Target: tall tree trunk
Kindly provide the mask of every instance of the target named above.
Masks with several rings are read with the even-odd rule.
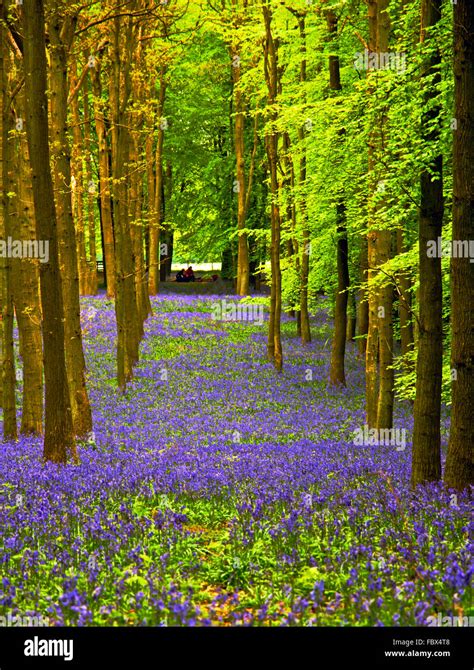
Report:
[[[156,295],[159,289],[160,273],[160,230],[162,219],[163,170],[163,153],[164,135],[167,124],[164,114],[164,108],[166,93],[166,69],[163,65],[160,70],[160,84],[157,111],[158,124],[157,133],[157,139],[155,153],[155,175],[153,212],[153,217],[150,224],[149,239],[150,248],[149,249],[150,260],[149,271],[149,291],[150,295]]]
[[[452,401],[451,428],[445,472],[445,483],[449,486],[460,490],[474,484],[474,424],[472,420],[474,401],[474,265],[469,258],[452,257],[451,264],[452,335],[451,367],[457,373],[452,385]],[[453,165],[453,241],[466,241],[474,239],[474,186],[472,178],[474,171],[474,130],[472,102],[474,98],[474,6],[470,0],[458,0],[454,7],[454,50],[455,106],[454,116],[457,122],[457,128],[454,132]]]
[[[124,391],[127,383],[133,376],[133,368],[139,357],[139,336],[137,303],[135,289],[135,276],[136,268],[130,229],[128,175],[130,168],[130,143],[131,113],[127,110],[132,90],[130,76],[133,27],[130,22],[123,26],[120,17],[114,17],[111,48],[111,61],[110,103],[112,112],[112,144],[113,214],[116,248],[116,297],[115,304],[117,327],[117,378],[119,390]]]
[[[379,376],[380,380],[377,407],[377,429],[390,429],[393,423],[394,385],[393,356],[393,286],[389,283],[385,282],[380,290],[380,302],[378,308],[379,360]],[[388,52],[390,28],[390,19],[388,13],[389,0],[380,0],[377,4],[377,51],[379,54]],[[392,234],[385,221],[383,226],[378,230],[377,247],[377,266],[382,265],[389,261],[392,254]],[[385,138],[387,131],[387,118],[384,112],[381,116],[380,136],[378,140],[378,168],[382,165],[381,155],[385,150]],[[379,210],[376,217],[379,218]]]
[[[145,234],[148,227],[144,223],[146,219],[145,206],[144,180],[143,170],[141,166],[141,143],[143,136],[146,117],[144,112],[150,93],[149,85],[143,81],[142,72],[145,65],[144,55],[142,47],[143,27],[139,27],[137,38],[139,45],[135,51],[135,64],[132,84],[133,92],[136,102],[134,129],[132,136],[132,158],[131,163],[134,168],[131,177],[131,234],[135,260],[135,287],[137,306],[137,311],[139,318],[138,328],[140,341],[144,335],[144,325],[145,321],[152,311],[148,285],[148,272],[146,267],[145,250]],[[147,170],[145,175],[147,181],[150,176]],[[151,177],[153,180],[153,171],[151,167]]]
[[[392,320],[393,290],[391,285],[385,283],[380,289],[370,288],[368,297],[369,307],[369,320],[366,350],[366,402],[367,422],[370,427],[391,428],[393,421],[393,390],[394,382],[392,365],[393,359],[393,325]],[[385,112],[377,111],[377,119],[370,134],[369,147],[369,192],[368,277],[369,281],[377,275],[381,266],[388,261],[391,255],[392,234],[382,217],[383,197],[377,192],[384,187],[382,156],[385,150],[385,139],[387,119]],[[370,51],[374,51],[378,54],[387,53],[390,24],[388,13],[389,0],[369,0],[369,41]],[[370,71],[369,76],[373,79],[375,75]]]
[[[377,322],[377,313],[378,299],[377,292],[372,288],[367,287],[367,310],[368,314],[367,331],[367,336],[365,348],[366,362],[365,368],[366,386],[366,421],[369,427],[375,427],[377,419],[378,373],[378,356],[379,346]],[[376,180],[374,172],[376,166],[375,157],[375,146],[376,140],[372,129],[369,135],[368,160],[368,176],[369,186],[368,209],[368,225],[369,231],[367,235],[367,283],[372,279],[377,262],[376,246],[377,240],[377,234],[374,230],[373,209],[371,201],[372,195],[376,188]],[[369,52],[374,53],[377,47],[377,0],[368,0]],[[374,89],[372,85],[369,89],[369,94],[374,95]],[[367,77],[373,76],[369,71]]]
[[[95,207],[97,196],[97,190],[95,182],[93,178],[92,161],[91,122],[89,104],[89,100],[88,79],[86,77],[83,87],[84,130],[84,143],[86,155],[85,169],[87,188],[87,225],[89,248],[89,255],[87,285],[87,295],[96,295],[98,288],[97,263],[96,235],[95,214]]]
[[[337,228],[338,237],[337,244],[337,272],[338,280],[335,307],[334,332],[332,346],[330,370],[330,382],[334,385],[345,385],[345,354],[347,323],[347,314],[349,279],[348,258],[348,248],[347,231],[345,223],[345,208],[343,203],[338,203],[336,216],[338,221]]]
[[[358,337],[357,344],[359,356],[365,358],[366,353],[369,316],[367,287],[368,271],[368,237],[364,235],[361,239],[361,245],[359,253],[359,278],[360,284],[359,295],[359,299],[357,307],[357,335]]]
[[[400,338],[401,342],[401,353],[404,357],[412,350],[413,344],[413,327],[411,319],[411,294],[410,290],[412,283],[409,272],[405,271],[401,271],[398,275],[399,305]],[[406,250],[403,229],[399,228],[397,231],[397,254],[403,254]]]
[[[13,336],[13,326],[14,316],[12,286],[12,260],[6,256],[2,258],[1,269],[1,294],[2,336],[1,341],[2,363],[2,395],[3,417],[3,434],[6,439],[17,439],[16,402],[16,381]],[[12,141],[9,136],[10,126],[10,113],[8,83],[9,55],[7,51],[3,25],[4,15],[4,8],[2,5],[0,17],[0,66],[1,88],[1,133],[0,137],[1,147],[1,187],[2,199],[0,235],[4,240],[12,234],[11,217],[11,200],[8,194],[10,190],[10,183],[13,179],[12,168]]]
[[[278,80],[278,48],[272,32],[272,12],[268,0],[262,5],[265,27],[265,71],[268,93],[268,103],[271,110],[270,119],[272,126],[265,139],[270,176],[271,214],[271,269],[272,273],[269,330],[268,337],[268,354],[277,371],[281,371],[283,363],[280,326],[281,318],[281,270],[280,263],[281,225],[279,205],[278,168],[278,145],[279,135],[276,127],[276,123],[278,114],[275,108],[277,100]]]
[[[370,428],[376,427],[377,417],[378,377],[379,343],[377,324],[378,316],[378,292],[374,288],[370,288],[367,293],[368,297],[368,330],[366,344],[366,422]],[[376,249],[376,234],[372,231],[368,233],[368,281],[372,278],[377,262]]]
[[[337,271],[338,281],[335,305],[334,334],[333,338],[330,369],[330,382],[334,385],[345,385],[345,354],[347,323],[347,312],[349,283],[348,246],[346,219],[346,209],[341,195],[339,195],[336,207],[337,243]],[[332,91],[341,91],[339,56],[335,55],[329,55],[329,86]],[[327,11],[327,22],[330,41],[337,33],[337,17],[334,11]],[[340,130],[338,134],[342,142],[344,133]]]
[[[300,301],[300,309],[297,318],[298,327],[303,344],[311,342],[311,333],[308,303],[308,287],[309,277],[311,244],[305,192],[306,186],[307,169],[306,150],[306,123],[298,128],[298,136],[302,151],[300,160],[299,177],[299,184],[301,193],[300,200],[300,211],[302,226],[301,284]],[[306,105],[307,59],[306,24],[305,14],[299,14],[298,19],[301,58],[300,63],[300,81],[303,91],[303,100]]]
[[[300,272],[299,246],[296,237],[297,214],[295,198],[295,174],[293,158],[291,154],[291,140],[288,132],[284,132],[282,140],[283,157],[285,168],[285,174],[282,183],[282,189],[287,191],[286,218],[286,223],[291,233],[287,240],[287,257],[300,282],[301,277]],[[291,309],[290,316],[297,319],[300,314],[299,304],[297,309]],[[281,82],[278,87],[281,88]]]
[[[91,69],[92,85],[94,97],[94,109],[95,125],[98,141],[98,159],[102,227],[105,276],[107,297],[115,298],[115,247],[112,214],[112,205],[110,189],[110,151],[107,139],[107,132],[104,108],[106,104],[102,100],[101,69],[100,60],[96,59],[95,66]]]
[[[442,362],[442,281],[441,258],[428,258],[427,243],[441,236],[443,216],[443,178],[442,155],[438,154],[432,164],[426,167],[421,174],[421,198],[419,218],[419,270],[420,280],[419,303],[419,335],[416,371],[416,394],[414,408],[414,426],[411,481],[413,486],[428,481],[438,480],[441,476],[440,441]],[[424,104],[427,108],[440,82],[439,65],[440,53],[434,53],[427,58],[422,71],[422,80]],[[431,38],[430,33],[441,19],[441,0],[422,0],[422,24],[421,41],[425,42]],[[424,140],[428,143],[436,143],[439,139],[438,123],[441,111],[437,104],[422,115],[422,128]]]
[[[167,203],[166,217],[173,216],[169,209],[172,201],[173,183],[173,176],[172,163],[168,159],[166,170],[166,195],[165,199]],[[167,257],[165,265],[165,277],[170,276],[172,272],[172,266],[174,242],[174,231],[169,228],[167,235]]]
[[[356,334],[356,328],[357,324],[356,317],[356,304],[354,290],[350,289],[348,293],[348,305],[347,318],[346,341],[350,342],[354,341]]]
[[[139,160],[139,133],[134,133],[132,144],[131,159],[131,164],[135,166],[131,178],[130,200],[131,210],[130,228],[135,260],[135,289],[137,304],[137,310],[139,318],[139,337],[142,338],[144,334],[144,323],[151,310],[150,299],[149,299],[144,258],[144,248],[142,216],[143,182],[142,175],[138,168]],[[141,124],[136,123],[135,128],[140,127],[141,131]]]
[[[73,429],[66,365],[63,304],[58,252],[56,215],[53,185],[50,168],[50,158],[48,134],[47,72],[43,0],[24,0],[23,9],[24,27],[24,60],[27,119],[27,134],[32,173],[37,235],[38,239],[49,243],[49,263],[42,263],[40,274],[43,321],[43,340],[45,383],[45,422],[44,459],[58,463],[65,463],[70,455],[77,460]]]
[[[84,171],[83,167],[84,143],[79,106],[79,91],[71,97],[72,127],[72,133],[73,141],[70,167],[71,175],[71,187],[73,214],[75,225],[76,254],[78,266],[79,288],[80,295],[87,295],[88,290],[87,283],[88,272],[84,220]],[[78,84],[76,59],[70,59],[71,87],[74,91]]]
[[[92,416],[85,381],[85,361],[82,343],[82,335],[80,319],[79,284],[77,253],[70,187],[71,180],[70,163],[70,150],[67,132],[67,61],[66,46],[63,42],[63,33],[73,29],[73,25],[68,26],[69,19],[63,20],[58,13],[52,16],[48,26],[49,30],[51,66],[50,72],[52,156],[54,163],[54,177],[56,196],[57,235],[59,244],[59,256],[62,272],[62,287],[64,311],[65,351],[74,431],[76,435],[84,437],[92,430]]]
[[[40,296],[39,289],[39,261],[31,258],[12,259],[12,279],[13,295],[19,334],[19,350],[23,365],[23,386],[22,415],[20,433],[41,435],[43,431],[43,375]],[[14,223],[17,240],[35,240],[35,220],[28,147],[25,131],[16,131],[17,140],[14,161],[14,173],[17,177],[16,183],[12,184],[8,190],[16,193],[15,219]],[[24,92],[20,91],[16,97],[16,118],[26,119]]]
[[[246,225],[246,204],[245,147],[245,108],[242,91],[240,87],[241,77],[241,68],[239,52],[234,49],[231,53],[232,59],[232,76],[235,120],[234,125],[234,141],[236,164],[236,178],[234,190],[237,196],[237,219],[238,241],[237,272],[237,284],[236,293],[240,296],[246,296],[249,292],[249,254],[247,234],[243,232]]]

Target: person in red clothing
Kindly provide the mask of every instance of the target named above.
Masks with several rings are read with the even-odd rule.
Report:
[[[187,270],[184,273],[185,280],[189,282],[193,282],[195,281],[195,277],[194,272],[192,266],[189,266]]]

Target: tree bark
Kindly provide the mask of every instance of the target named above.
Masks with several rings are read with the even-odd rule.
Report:
[[[58,463],[66,463],[70,455],[77,460],[72,421],[66,365],[63,305],[57,241],[57,227],[53,185],[50,168],[50,155],[48,139],[47,68],[45,42],[45,29],[43,0],[24,0],[23,8],[24,28],[24,61],[27,108],[27,137],[32,170],[37,238],[49,243],[49,263],[42,263],[40,274],[43,321],[43,340],[45,383],[45,422],[44,459]]]
[[[419,334],[416,373],[416,393],[414,407],[414,425],[411,486],[430,481],[435,481],[441,478],[440,435],[442,367],[442,282],[441,259],[427,257],[427,243],[441,236],[444,206],[443,195],[443,174],[442,157],[441,153],[435,157],[432,165],[426,167],[421,174],[421,198],[419,218],[419,271],[420,279],[419,302]],[[422,72],[423,97],[425,106],[429,106],[429,102],[440,83],[439,66],[441,60],[438,52],[428,57]],[[422,0],[422,19],[421,42],[430,40],[430,32],[441,19],[441,0]],[[422,130],[424,139],[428,144],[439,141],[439,129],[436,124],[441,114],[440,106],[434,106],[422,115]]]
[[[115,246],[112,213],[112,205],[110,187],[110,150],[107,139],[107,131],[104,108],[105,104],[102,100],[101,67],[100,59],[96,59],[95,66],[91,68],[92,86],[94,98],[94,109],[95,125],[98,141],[98,160],[102,227],[103,235],[103,250],[107,298],[115,298],[116,273],[115,264]]]
[[[380,380],[377,404],[377,429],[390,429],[393,423],[394,385],[393,356],[393,285],[385,281],[380,290],[380,302],[378,306],[379,362],[379,376]],[[380,0],[377,4],[377,53],[387,53],[389,44],[390,20],[387,12],[390,0]],[[385,222],[381,222],[386,224],[378,230],[377,243],[377,266],[385,264],[390,258],[392,254],[392,233]],[[377,138],[378,161],[380,169],[381,161],[381,155],[385,149],[385,137],[387,130],[387,118],[384,112],[381,116],[380,134]],[[378,210],[375,217],[379,218]]]
[[[166,93],[166,69],[163,65],[160,69],[159,92],[157,112],[158,125],[157,130],[157,139],[155,153],[155,169],[154,198],[152,213],[153,217],[150,222],[149,241],[150,246],[149,249],[150,260],[149,271],[149,291],[150,295],[156,295],[159,289],[160,275],[160,230],[162,219],[163,170],[163,156],[164,134],[166,126],[166,122],[164,116],[164,109]]]
[[[413,325],[411,319],[411,294],[410,289],[412,285],[411,277],[408,271],[403,271],[398,274],[399,304],[400,340],[401,344],[401,353],[404,357],[413,349]],[[404,230],[400,228],[397,231],[397,254],[401,254],[405,252]]]
[[[299,141],[302,147],[299,171],[299,184],[301,192],[300,201],[300,212],[302,227],[301,281],[300,307],[297,322],[303,344],[311,343],[311,332],[308,303],[308,288],[310,265],[311,241],[305,194],[307,173],[306,140],[307,133],[305,123],[298,130]],[[299,14],[298,19],[301,58],[300,63],[300,75],[299,79],[303,90],[303,101],[306,103],[307,60],[306,23],[305,14]]]
[[[40,435],[43,431],[43,375],[40,296],[39,287],[39,261],[32,258],[12,259],[12,280],[13,296],[19,335],[19,350],[23,365],[23,387],[21,433]],[[16,193],[15,214],[11,216],[18,240],[35,240],[35,219],[32,188],[32,183],[26,131],[16,131],[16,140],[13,171],[13,179],[8,191]],[[26,118],[24,91],[20,91],[15,98],[16,105],[15,116],[22,119]]]
[[[375,289],[371,287],[368,292],[368,302],[369,316],[366,352],[366,418],[368,426],[380,429],[393,427],[393,395],[394,379],[392,366],[393,358],[393,325],[392,321],[393,291],[391,284],[384,283],[382,287]],[[378,192],[383,186],[384,167],[381,158],[385,148],[385,137],[387,120],[385,112],[378,110],[377,119],[370,134],[369,145],[369,191],[368,276],[369,282],[380,272],[379,268],[388,261],[391,255],[392,234],[381,217],[383,198]],[[390,24],[388,13],[389,0],[369,0],[369,50],[378,54],[387,53]],[[374,72],[369,72],[368,77],[374,78]]]
[[[56,195],[57,236],[59,245],[59,257],[62,274],[62,288],[64,311],[65,351],[74,431],[76,436],[85,437],[92,429],[92,415],[86,387],[85,374],[85,361],[83,349],[80,314],[78,264],[70,185],[71,181],[70,161],[71,157],[67,129],[67,96],[68,92],[67,73],[67,51],[68,45],[63,42],[63,36],[74,29],[69,17],[65,19],[59,15],[58,5],[48,24],[50,43],[51,135],[52,141],[52,156],[54,167],[54,180]]]
[[[348,245],[346,219],[346,209],[341,195],[338,194],[338,201],[336,206],[337,244],[337,272],[338,280],[335,307],[334,332],[332,346],[330,369],[330,382],[334,385],[345,385],[345,355],[347,324],[347,316],[348,294],[350,280],[349,276],[348,255]],[[340,79],[340,70],[339,57],[335,55],[329,55],[329,86],[331,91],[340,91],[342,87]],[[327,22],[330,41],[337,33],[338,24],[336,14],[332,11],[327,11]],[[338,134],[342,142],[344,134],[340,129]]]
[[[356,304],[354,290],[350,289],[348,293],[348,306],[347,317],[346,340],[348,342],[352,342],[355,340],[357,323],[356,318]]]
[[[116,297],[115,304],[117,327],[117,378],[119,390],[124,391],[127,383],[133,376],[133,368],[139,358],[139,334],[135,279],[136,267],[130,228],[128,174],[130,167],[130,139],[131,117],[128,106],[132,90],[130,77],[133,25],[129,22],[123,27],[121,17],[114,17],[111,41],[111,61],[110,102],[112,113],[112,143],[113,213],[116,248]]]
[[[87,187],[87,226],[89,249],[89,256],[87,278],[87,295],[96,295],[98,288],[97,263],[96,234],[95,214],[96,192],[96,185],[93,179],[92,162],[91,124],[89,100],[88,79],[86,78],[83,85],[84,134],[84,145],[86,158],[85,163],[85,171]]]
[[[268,0],[262,5],[265,27],[265,42],[264,63],[268,94],[268,102],[270,110],[270,119],[272,126],[265,139],[270,174],[271,216],[271,267],[272,273],[270,311],[268,342],[267,346],[269,359],[273,362],[277,371],[282,371],[283,360],[281,340],[281,273],[280,260],[281,226],[280,213],[278,200],[279,196],[278,175],[278,144],[279,136],[276,126],[278,114],[276,110],[278,83],[278,48],[272,32],[272,12]]]
[[[3,434],[5,439],[17,439],[16,403],[16,382],[13,331],[14,312],[12,286],[12,259],[5,256],[1,261],[1,301],[2,331],[1,335],[2,373]],[[8,82],[9,56],[6,48],[5,31],[3,24],[5,7],[0,6],[0,66],[1,88],[1,133],[0,137],[1,147],[1,188],[2,200],[0,234],[4,240],[12,234],[11,217],[12,200],[8,195],[12,178],[12,163],[13,153],[12,140],[8,133],[11,129]]]
[[[234,190],[237,196],[237,219],[238,241],[237,270],[237,286],[236,293],[240,296],[246,296],[249,292],[249,254],[247,234],[243,232],[246,224],[246,205],[245,144],[245,109],[242,91],[240,87],[241,73],[240,57],[238,50],[233,50],[231,54],[232,58],[232,77],[235,115],[234,130],[234,141],[236,164],[236,178]]]
[[[84,214],[85,210],[84,203],[84,171],[83,167],[84,141],[79,106],[79,92],[71,98],[72,132],[73,143],[70,167],[71,175],[71,187],[73,218],[75,225],[76,254],[78,267],[79,287],[80,295],[87,295],[88,289],[87,283],[88,273],[85,235]],[[77,72],[77,65],[75,59],[70,59],[70,70],[71,88],[75,89],[78,83]]]
[[[359,253],[359,280],[361,285],[359,291],[359,299],[357,307],[357,345],[359,356],[365,359],[366,353],[369,316],[367,285],[368,273],[368,240],[366,235],[361,240],[361,245]]]
[[[460,490],[474,484],[474,423],[471,418],[474,401],[474,265],[469,258],[453,257],[451,262],[452,340],[451,365],[456,374],[452,384],[452,401],[451,428],[445,472],[445,483],[450,487]],[[472,177],[474,173],[474,125],[472,102],[474,98],[474,6],[470,0],[458,0],[454,7],[454,38],[455,118],[458,126],[454,133],[453,162],[453,241],[474,240],[474,185]]]

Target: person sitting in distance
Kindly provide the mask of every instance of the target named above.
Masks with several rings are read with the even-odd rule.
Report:
[[[184,273],[185,281],[189,282],[193,282],[195,281],[195,277],[194,272],[192,266],[189,266],[187,270]]]
[[[188,281],[187,280],[185,276],[186,271],[185,269],[181,269],[176,275],[176,281],[180,283]]]

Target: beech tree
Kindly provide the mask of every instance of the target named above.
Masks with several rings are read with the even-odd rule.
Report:
[[[103,256],[107,297],[111,298],[115,297],[115,248],[112,213],[112,206],[110,186],[110,145],[107,139],[107,132],[106,113],[107,105],[102,96],[103,91],[102,80],[102,61],[106,47],[106,43],[101,43],[96,55],[91,63],[95,64],[90,69],[92,84],[95,127],[98,146],[98,164],[100,207],[100,215],[103,245]]]
[[[16,399],[15,394],[16,382],[13,336],[13,322],[14,318],[12,280],[12,260],[4,255],[1,265],[1,278],[0,291],[2,310],[2,331],[1,335],[2,371],[2,387],[3,429],[4,437],[12,439],[17,438]],[[0,157],[1,161],[1,174],[2,212],[0,234],[3,239],[10,237],[12,232],[11,221],[11,200],[9,194],[9,186],[12,174],[13,148],[9,133],[13,126],[10,111],[8,89],[9,69],[9,55],[7,51],[3,25],[6,9],[5,5],[0,5],[0,68],[1,110],[1,138],[2,152]]]
[[[268,93],[268,104],[270,109],[268,127],[265,138],[270,177],[271,215],[271,245],[270,249],[271,261],[271,291],[268,342],[267,346],[269,359],[273,362],[277,371],[281,371],[283,363],[280,326],[281,312],[281,275],[280,258],[281,228],[280,210],[278,199],[279,195],[278,176],[277,172],[278,168],[279,154],[278,146],[279,140],[279,135],[276,125],[278,114],[277,109],[278,71],[278,46],[272,31],[272,8],[270,0],[266,0],[262,6],[265,29],[264,58],[264,70]]]
[[[25,434],[43,434],[43,364],[42,355],[41,312],[39,284],[39,260],[34,258],[11,258],[13,299],[19,335],[19,351],[22,361],[23,394],[20,433]],[[25,123],[26,116],[24,87],[19,85],[23,78],[23,66],[21,53],[17,52],[15,56],[15,76],[12,83],[18,91],[12,102],[13,119],[16,119],[15,130],[10,136],[13,148],[8,190],[12,205],[10,214],[11,228],[17,240],[26,241],[35,239],[35,215],[32,190],[32,179]]]
[[[32,171],[33,198],[35,207],[36,229],[37,238],[49,244],[49,262],[42,264],[40,272],[45,386],[45,420],[44,459],[58,463],[66,463],[69,457],[77,459],[73,428],[66,363],[63,300],[59,264],[57,225],[53,183],[51,175],[48,132],[47,75],[44,8],[42,0],[25,0],[23,7],[24,51],[24,66],[27,116],[26,123],[29,153]]]
[[[444,480],[448,486],[461,490],[474,484],[474,427],[472,419],[472,410],[474,399],[474,266],[467,257],[452,257],[451,263],[452,336],[451,367],[453,372],[451,428]],[[454,76],[455,82],[453,164],[453,241],[474,240],[474,186],[472,178],[474,167],[474,134],[472,101],[474,94],[474,7],[469,0],[459,0],[454,6],[453,28],[454,36]]]
[[[428,243],[441,237],[444,207],[442,153],[436,152],[432,162],[426,166],[421,175],[420,191],[421,195],[419,218],[419,312],[418,319],[419,327],[416,378],[416,395],[414,407],[414,424],[412,466],[412,485],[441,478],[440,440],[442,357],[442,290],[441,259],[427,256]],[[430,104],[440,80],[439,66],[441,61],[439,51],[432,47],[427,54],[422,75],[422,85],[424,89],[424,102],[427,110],[422,117],[422,132],[428,147],[428,154],[432,154],[430,143],[436,145],[439,141],[439,119],[441,112],[439,104]],[[441,18],[441,0],[423,0],[421,8],[422,24],[421,41],[424,45],[432,40],[432,32]]]
[[[393,396],[394,378],[392,366],[393,352],[393,325],[392,321],[393,289],[391,283],[386,282],[375,286],[374,281],[380,271],[380,267],[389,260],[391,253],[392,233],[383,217],[385,184],[384,177],[385,168],[381,157],[386,148],[387,118],[386,110],[377,106],[369,141],[369,197],[368,274],[369,286],[368,301],[369,315],[366,357],[366,400],[367,422],[370,427],[391,428],[393,420]],[[369,52],[379,57],[388,52],[390,21],[388,13],[389,0],[369,0]],[[371,95],[377,96],[377,79],[382,75],[376,68],[369,73]]]
[[[302,342],[308,344],[311,340],[311,333],[308,302],[308,287],[310,266],[311,236],[308,221],[308,216],[305,190],[307,186],[307,167],[306,144],[307,131],[306,122],[299,126],[298,137],[302,152],[299,167],[299,187],[301,191],[300,204],[300,215],[302,226],[302,250],[300,266],[301,278],[299,325]],[[307,50],[306,27],[306,11],[298,10],[297,15],[301,55],[299,75],[299,80],[303,90],[303,103],[306,103],[305,85],[307,81]]]
[[[348,245],[346,219],[346,210],[342,195],[338,194],[336,206],[337,248],[337,268],[338,280],[335,304],[334,323],[334,333],[332,347],[330,378],[331,384],[346,384],[344,368],[347,326],[347,313],[349,284],[348,251]],[[335,91],[341,91],[341,87],[339,56],[330,54],[329,61],[330,90]],[[338,19],[334,11],[327,11],[327,20],[329,35],[331,39],[337,34]],[[339,131],[339,137],[343,142],[344,131],[341,127]]]
[[[111,68],[110,79],[112,177],[113,181],[112,193],[116,251],[116,292],[115,303],[117,326],[117,376],[119,388],[124,391],[127,382],[133,377],[133,368],[139,357],[139,330],[135,278],[135,263],[130,226],[130,206],[128,177],[129,173],[131,142],[130,131],[132,119],[129,102],[132,91],[131,72],[133,37],[137,28],[132,17],[122,18],[116,15],[110,29]],[[131,9],[137,7],[135,2]]]
[[[92,418],[85,380],[85,362],[83,350],[80,317],[78,264],[75,232],[71,196],[70,150],[67,129],[67,101],[68,97],[67,64],[67,54],[72,45],[75,17],[72,13],[62,14],[62,5],[54,1],[51,7],[51,13],[48,23],[50,62],[51,117],[52,155],[54,174],[56,214],[59,257],[61,270],[61,281],[64,309],[64,332],[66,340],[65,351],[74,431],[77,436],[86,436],[92,429]]]

